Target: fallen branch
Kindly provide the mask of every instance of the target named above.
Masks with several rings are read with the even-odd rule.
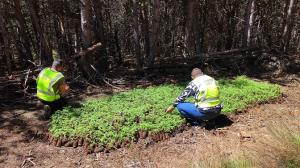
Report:
[[[123,89],[118,87],[111,84],[106,80],[105,79],[103,75],[101,75],[93,65],[90,65],[92,69],[97,73],[95,74],[98,74],[100,78],[101,78],[103,82],[112,87],[121,91],[125,90]]]
[[[245,47],[247,48],[243,48],[228,50],[220,52],[218,52],[208,53],[209,56],[224,55],[234,54],[238,54],[240,53],[253,51],[260,50],[260,48],[256,47]]]
[[[5,85],[0,87],[0,91],[1,90],[9,86],[16,85],[21,85],[20,81],[19,83],[13,83]]]
[[[26,74],[25,80],[23,86],[24,89],[23,90],[24,94],[28,93],[27,92],[28,86],[26,86],[27,84],[28,78],[30,73],[30,69],[29,68]]]
[[[196,60],[200,58],[205,59],[215,59],[222,58],[227,59],[228,57],[235,58],[233,57],[238,57],[242,54],[249,52],[262,52],[263,50],[262,48],[258,47],[247,47],[245,48],[233,49],[219,52],[203,53],[200,54],[195,57],[183,59],[185,61]],[[243,55],[243,57],[250,57],[251,55],[251,54],[249,55]]]
[[[85,50],[80,52],[79,55],[81,57],[89,55],[93,52],[97,50],[102,47],[102,42],[101,44],[100,42],[90,47]]]
[[[33,164],[33,166],[36,166],[36,162],[35,164],[32,160],[32,158],[26,158],[23,162],[21,166],[21,168],[24,168],[27,161]]]

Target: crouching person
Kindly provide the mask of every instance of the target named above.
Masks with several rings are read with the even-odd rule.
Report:
[[[201,123],[206,123],[202,121],[207,121],[212,120],[219,116],[222,108],[219,97],[219,88],[216,80],[208,75],[204,75],[202,71],[198,68],[192,69],[191,78],[193,79],[188,85],[182,93],[176,100],[172,106],[168,107],[167,112],[172,112],[176,107],[182,116],[189,122],[193,125],[197,125]],[[194,103],[184,102],[186,98],[191,96],[194,96],[195,101]]]
[[[58,110],[62,109],[62,108],[66,103],[64,98],[63,97],[67,94],[69,90],[69,86],[65,83],[65,78],[63,74],[61,73],[63,70],[62,60],[58,59],[53,61],[52,67],[48,67],[44,69],[40,72],[36,81],[37,83],[37,96],[39,100],[43,103],[44,107],[43,113],[42,116],[43,119],[49,119],[52,113]]]

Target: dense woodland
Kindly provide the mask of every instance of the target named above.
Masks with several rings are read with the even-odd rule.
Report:
[[[58,57],[64,60],[71,67],[75,66],[86,77],[105,72],[113,68],[130,63],[138,71],[155,68],[156,64],[163,60],[186,60],[194,58],[203,63],[208,57],[223,56],[227,53],[245,52],[242,56],[251,54],[253,50],[261,49],[281,59],[283,55],[297,55],[300,51],[300,2],[296,0],[247,0],[243,1],[237,0],[182,0],[176,1],[166,0],[41,0],[0,0],[0,41],[1,45],[0,52],[0,58],[1,62],[0,69],[1,74],[10,74],[15,70],[22,70],[39,66],[49,66],[53,59]]]
[[[300,0],[0,0],[0,167],[122,167],[300,167],[300,134],[299,130],[300,106]],[[220,99],[224,107],[220,116],[210,122],[205,121],[205,126],[189,126],[176,109],[173,113],[166,113],[166,109],[182,91],[190,78],[191,69],[197,67],[201,68],[203,72],[218,80],[220,88]],[[55,112],[49,121],[41,121],[43,105],[37,98],[36,77],[43,68],[51,65],[55,58],[63,59],[65,67],[63,73],[70,88],[66,97],[67,105],[62,111]],[[207,112],[217,113],[212,106]],[[71,150],[59,146],[79,148]],[[165,141],[156,145],[157,141]]]

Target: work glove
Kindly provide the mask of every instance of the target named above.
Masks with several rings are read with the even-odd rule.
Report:
[[[169,106],[166,110],[167,113],[170,113],[175,109],[173,105],[171,106]]]

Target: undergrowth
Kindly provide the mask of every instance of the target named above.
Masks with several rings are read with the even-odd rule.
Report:
[[[263,138],[258,140],[254,146],[248,146],[239,153],[235,153],[231,155],[225,155],[221,152],[217,153],[215,151],[213,158],[211,155],[204,157],[199,156],[199,160],[196,160],[192,167],[195,168],[206,168],[210,167],[217,168],[278,168],[300,168],[300,133],[298,125],[289,125],[285,123],[279,122],[273,122],[271,123],[266,123],[267,131],[263,137]],[[209,150],[207,153],[211,154]]]
[[[270,165],[270,163],[273,163],[272,167],[273,166],[285,168],[300,168],[300,133],[299,128],[292,128],[292,126],[285,123],[277,122],[267,125],[269,134],[270,134],[269,138],[265,138],[262,142],[259,142],[259,146],[251,150],[255,151],[254,155],[257,163],[259,167],[265,167]]]
[[[133,89],[129,91],[115,94],[111,96],[93,100],[89,100],[83,103],[81,107],[77,108],[67,107],[60,111],[58,111],[52,116],[50,132],[54,137],[60,137],[64,136],[70,138],[77,138],[81,137],[90,139],[91,142],[103,145],[109,145],[113,146],[114,143],[125,141],[132,141],[136,139],[136,134],[139,130],[151,133],[168,132],[174,131],[184,123],[184,119],[182,119],[177,111],[170,114],[165,113],[166,107],[171,104],[184,88],[184,85],[179,85],[167,84],[169,85],[154,86],[143,89],[141,88]],[[219,80],[222,104],[224,105],[223,113],[228,114],[245,108],[253,103],[263,102],[276,97],[280,95],[280,86],[267,83],[254,81],[249,79],[244,76],[240,76],[233,80],[225,79]]]

